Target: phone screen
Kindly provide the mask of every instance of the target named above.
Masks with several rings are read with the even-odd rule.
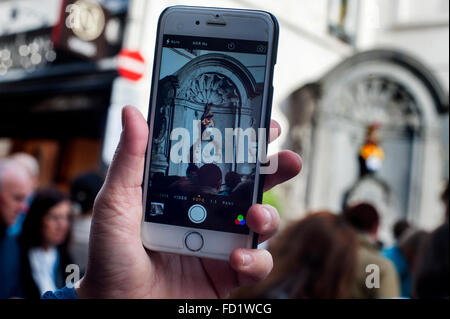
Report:
[[[255,180],[257,173],[258,135],[260,131],[268,46],[268,42],[218,38],[212,38],[170,35],[164,35],[157,95],[154,113],[145,221],[150,222],[243,234],[250,234],[246,222],[246,214],[256,197]]]

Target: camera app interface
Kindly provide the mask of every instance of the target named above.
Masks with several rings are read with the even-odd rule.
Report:
[[[162,57],[153,127],[149,179],[145,220],[149,222],[245,234],[250,233],[246,223],[246,214],[252,203],[255,195],[255,183],[260,135],[262,104],[266,66],[267,42],[165,35],[163,39]]]

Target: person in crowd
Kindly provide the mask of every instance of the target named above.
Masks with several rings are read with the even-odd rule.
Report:
[[[442,225],[430,234],[426,238],[421,248],[413,275],[413,298],[430,299],[449,299],[449,257],[449,225],[448,221]]]
[[[19,241],[21,248],[22,282],[24,298],[38,298],[45,292],[49,290],[55,290],[65,286],[66,268],[71,262],[67,247],[69,240],[71,205],[69,198],[64,194],[57,190],[52,188],[48,188],[37,191],[34,199],[25,219]]]
[[[192,163],[191,162],[188,166],[188,167],[186,170],[186,176],[189,181],[194,185],[196,185],[198,182],[198,175],[199,169],[197,165]]]
[[[79,215],[74,218],[72,225],[72,238],[70,246],[70,254],[75,264],[76,264],[80,267],[81,273],[84,273],[87,264],[89,237],[94,201],[103,184],[104,178],[95,172],[88,172],[78,176],[71,182],[70,191],[72,203],[78,207]]]
[[[396,298],[400,297],[400,282],[394,266],[391,261],[381,255],[380,251],[377,244],[377,237],[380,220],[379,214],[375,207],[367,203],[362,203],[347,207],[343,214],[345,219],[358,233],[360,245],[355,280],[353,284],[351,297],[359,299],[392,298]],[[366,280],[371,273],[372,265],[376,266],[379,282],[374,285],[368,285]]]
[[[20,251],[16,236],[8,233],[7,228],[14,224],[19,213],[25,210],[27,205],[26,200],[32,190],[33,185],[29,175],[23,166],[10,159],[1,159],[0,162],[0,298],[22,297],[20,282]]]
[[[304,218],[288,226],[271,244],[269,249],[274,257],[274,269],[267,279],[255,286],[241,289],[232,296],[239,298],[285,298],[308,299],[328,299],[349,298],[356,268],[358,245],[358,238],[356,232],[344,220],[341,216],[325,211],[309,214]]]
[[[202,193],[207,194],[211,194],[215,195],[219,193],[222,185],[222,173],[220,169],[217,165],[213,164],[205,164],[199,169],[198,174],[198,183],[199,189]]]
[[[43,298],[203,298],[227,298],[230,292],[241,286],[254,284],[267,276],[272,268],[272,258],[270,253],[263,249],[237,249],[232,252],[228,261],[214,260],[196,257],[178,255],[153,251],[149,253],[142,245],[140,232],[143,212],[142,201],[142,182],[146,149],[148,141],[148,125],[140,111],[132,107],[125,107],[122,112],[123,130],[116,155],[110,166],[106,180],[95,201],[89,246],[89,260],[86,273],[75,288],[67,287],[54,292],[44,293]],[[279,226],[279,217],[276,209],[267,205],[253,205],[248,211],[246,220],[249,228],[259,235],[260,243],[271,238]],[[283,151],[273,156],[278,156],[278,169],[274,174],[266,175],[264,186],[265,191],[298,175],[302,165],[300,156],[290,151]]]
[[[14,224],[8,228],[8,233],[11,235],[19,235],[21,231],[22,225],[26,215],[26,211],[31,204],[34,197],[34,192],[39,186],[39,177],[40,171],[39,164],[36,158],[26,153],[13,153],[9,158],[21,165],[25,168],[30,177],[32,181],[32,191],[29,195],[26,200],[27,204],[25,211],[21,211],[18,216]]]
[[[249,180],[242,182],[234,188],[234,189],[231,194],[231,197],[234,201],[239,202],[248,202],[249,198],[253,198],[254,186],[254,182],[250,180]]]
[[[405,219],[400,219],[394,224],[392,230],[395,241],[398,242],[404,233],[410,229],[411,227],[410,223]]]
[[[412,297],[426,299],[449,299],[449,288],[448,284],[449,276],[449,260],[450,258],[449,251],[449,184],[448,182],[441,196],[445,209],[445,216],[444,223],[425,238],[418,255],[416,264],[413,272]]]
[[[229,196],[236,187],[238,185],[241,183],[242,177],[239,173],[231,171],[232,172],[228,172],[225,177],[225,190],[218,194],[220,195]]]
[[[177,177],[172,182],[168,188],[169,191],[177,193],[181,192],[188,193],[197,192],[199,187],[198,183],[198,175],[199,169],[196,164],[190,163],[187,168],[185,177]]]
[[[401,237],[399,238],[398,243],[391,248],[383,251],[382,255],[392,261],[395,267],[400,280],[401,288],[401,298],[411,298],[412,288],[411,289],[412,281],[412,275],[416,262],[419,250],[427,234],[425,231],[410,228],[402,233]]]
[[[166,186],[164,182],[165,180],[165,175],[161,172],[155,172],[151,178],[151,186],[156,189],[163,189],[164,186]]]
[[[411,282],[411,274],[408,265],[407,261],[401,250],[399,246],[399,241],[402,235],[410,229],[411,227],[409,223],[406,219],[400,219],[393,225],[392,230],[393,236],[395,240],[394,244],[390,247],[382,250],[382,255],[387,258],[393,263],[395,267],[401,283],[401,293],[402,297],[409,297],[411,292],[410,286]]]

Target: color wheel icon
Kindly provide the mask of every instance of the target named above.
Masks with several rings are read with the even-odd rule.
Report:
[[[235,224],[237,225],[241,225],[241,226],[245,225],[246,222],[245,221],[244,216],[240,214],[235,220]]]

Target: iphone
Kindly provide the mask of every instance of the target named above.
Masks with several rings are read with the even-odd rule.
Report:
[[[148,121],[150,129],[143,184],[143,206],[144,210],[141,233],[143,245],[150,250],[226,260],[235,248],[256,248],[257,236],[246,225],[246,215],[249,208],[262,200],[264,176],[261,170],[267,146],[273,91],[272,83],[278,43],[278,23],[272,14],[260,11],[198,7],[177,6],[167,8],[160,16],[157,35]]]

